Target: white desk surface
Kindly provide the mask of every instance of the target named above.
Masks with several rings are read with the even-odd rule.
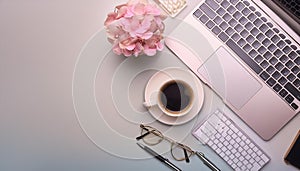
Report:
[[[0,114],[0,170],[6,171],[69,170],[98,170],[164,170],[168,169],[155,159],[144,159],[140,160],[113,155],[95,144],[91,140],[85,133],[80,126],[73,106],[72,87],[73,73],[78,56],[83,46],[97,31],[101,30],[107,13],[113,10],[114,6],[126,2],[121,0],[109,1],[92,0],[88,1],[78,0],[70,0],[54,1],[46,0],[42,1],[30,0],[26,1],[14,0],[0,0]],[[299,114],[292,120],[271,140],[267,142],[262,140],[238,118],[233,114],[229,116],[251,137],[264,149],[271,158],[271,162],[262,170],[297,170],[283,162],[283,156],[299,128],[300,122]],[[228,166],[214,153],[209,149],[199,144],[200,143],[190,135],[186,138],[186,143],[195,149],[205,151],[207,156],[222,169],[227,170]],[[210,170],[194,157],[190,164],[173,162],[184,170]],[[122,146],[122,142],[111,142],[111,148],[121,148],[125,151],[135,151],[142,154],[146,153],[138,148],[130,149]],[[187,8],[177,18],[182,19],[197,2],[189,0]],[[102,136],[104,141],[109,142],[111,136]],[[137,130],[131,134],[136,135]]]

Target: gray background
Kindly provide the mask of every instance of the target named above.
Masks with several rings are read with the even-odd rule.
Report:
[[[54,0],[29,0],[25,1],[19,0],[0,0],[0,170],[6,171],[23,170],[126,170],[168,170],[155,159],[136,160],[123,158],[109,154],[94,144],[83,131],[78,123],[73,104],[72,93],[72,78],[77,58],[83,46],[91,36],[103,28],[103,23],[107,13],[113,10],[114,6],[126,2],[121,0],[109,1],[92,0],[88,1],[78,0],[64,0],[60,1]],[[290,170],[294,168],[285,165],[282,158],[291,141],[299,128],[300,116],[298,115],[269,142],[262,141],[257,135],[238,119],[235,115],[231,114],[231,118],[239,124],[271,157],[272,162],[263,169],[268,170]],[[198,144],[193,138],[190,143],[193,148],[206,151],[208,156],[225,169],[229,167],[210,150]],[[183,170],[209,170],[194,156],[190,164],[176,162]],[[187,8],[180,14],[179,18],[183,18],[197,1],[190,0]],[[119,141],[114,144],[121,144]]]

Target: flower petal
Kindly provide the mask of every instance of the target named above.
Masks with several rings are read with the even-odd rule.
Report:
[[[146,40],[151,38],[153,34],[153,32],[147,32],[145,33],[140,36],[141,38]]]
[[[111,23],[116,19],[117,15],[117,14],[113,12],[108,14],[106,19],[104,23],[105,26],[107,26]]]
[[[152,48],[150,48],[147,46],[145,46],[144,51],[145,54],[149,56],[154,56],[156,53],[156,49]]]
[[[141,3],[139,3],[133,6],[133,11],[135,15],[144,15],[146,12],[145,8],[145,4]]]

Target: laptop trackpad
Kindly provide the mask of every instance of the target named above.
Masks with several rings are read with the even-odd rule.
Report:
[[[223,100],[228,102],[237,109],[240,109],[243,105],[247,103],[247,101],[257,93],[262,86],[253,76],[249,74],[247,70],[225,49],[221,47],[197,70],[205,80],[214,90],[217,94],[221,96]]]

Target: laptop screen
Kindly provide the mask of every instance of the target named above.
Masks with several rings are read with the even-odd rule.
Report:
[[[272,0],[280,7],[291,17],[297,22],[300,24],[300,0]]]

